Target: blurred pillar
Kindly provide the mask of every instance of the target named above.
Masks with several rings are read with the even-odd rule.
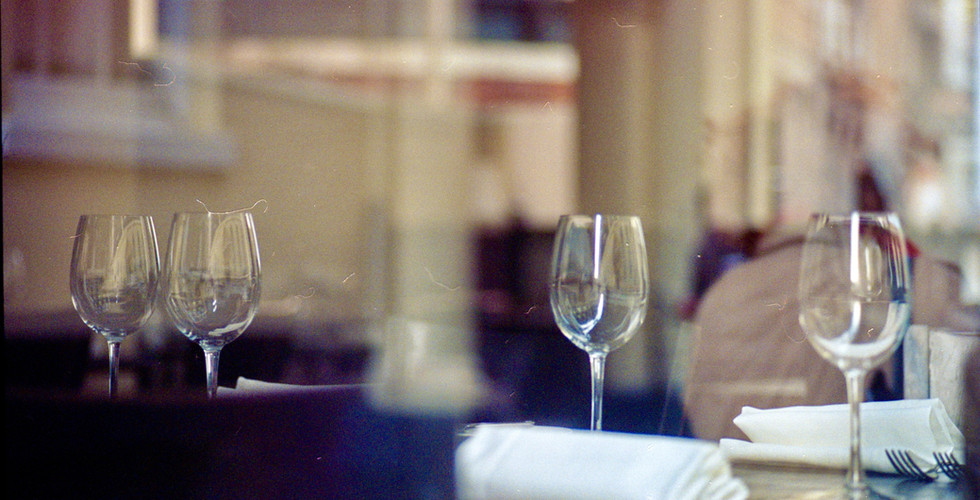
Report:
[[[454,108],[426,105],[404,96],[390,101],[387,149],[391,147],[386,167],[385,210],[378,215],[385,221],[383,240],[384,251],[376,252],[373,264],[383,272],[371,271],[378,280],[371,302],[381,309],[369,312],[377,350],[372,373],[373,380],[379,383],[379,402],[383,405],[426,412],[463,412],[478,401],[481,389],[479,371],[473,352],[472,272],[471,229],[467,209],[468,162],[473,145],[468,135],[458,133],[472,125],[473,117]]]
[[[749,123],[747,132],[748,148],[747,202],[746,213],[749,227],[765,227],[775,215],[775,169],[773,153],[773,105],[775,90],[775,59],[773,22],[775,18],[774,3],[767,1],[753,1],[747,5],[749,33],[748,39],[746,83],[748,87],[747,97],[749,114]]]
[[[377,401],[382,405],[425,412],[461,412],[476,403],[482,389],[478,367],[472,352],[474,334],[471,229],[468,207],[469,171],[475,144],[471,132],[475,117],[452,102],[453,75],[442,68],[453,41],[453,1],[429,0],[423,3],[426,31],[424,50],[428,63],[419,88],[390,86],[368,128],[373,139],[365,145],[381,149],[370,153],[372,169],[366,176],[373,200],[366,229],[369,233],[367,305],[373,309],[365,311],[376,348],[371,376],[377,384]],[[377,1],[371,11],[396,16],[409,15],[397,9],[385,12],[390,3]],[[402,19],[390,19],[394,26],[402,25]]]
[[[453,0],[425,0],[425,32],[427,64],[425,75],[426,96],[429,101],[437,103],[448,101],[452,96],[454,83],[451,72],[447,71],[445,66],[451,46],[454,41],[455,17],[456,8]]]
[[[642,390],[652,384],[663,384],[670,378],[671,346],[675,340],[675,306],[686,293],[689,257],[699,231],[695,203],[698,172],[699,118],[698,57],[699,1],[579,1],[575,3],[576,47],[580,60],[579,98],[580,150],[579,210],[586,213],[601,212],[635,214],[642,218],[647,239],[652,288],[652,297],[643,331],[608,359],[607,384],[610,390],[627,391]]]
[[[748,190],[748,169],[749,133],[751,120],[748,82],[755,65],[760,63],[759,59],[750,60],[748,56],[749,38],[749,10],[744,2],[732,0],[704,0],[704,48],[703,57],[704,84],[702,113],[705,121],[705,133],[704,184],[706,189],[708,224],[712,227],[736,231],[747,225]]]
[[[189,53],[192,63],[199,66],[192,68],[192,73],[198,80],[192,82],[189,91],[189,111],[192,123],[202,132],[217,132],[220,128],[222,113],[222,102],[217,59],[222,27],[221,18],[221,2],[208,1],[193,1],[188,29]]]

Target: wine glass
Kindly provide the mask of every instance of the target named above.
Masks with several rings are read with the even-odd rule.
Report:
[[[70,288],[73,305],[86,325],[106,338],[108,343],[109,365],[109,399],[117,398],[118,384],[119,346],[123,339],[143,327],[151,315],[155,297],[159,268],[159,258],[155,229],[152,217],[131,215],[81,215],[74,238],[70,270]]]
[[[814,349],[825,359],[838,367],[845,376],[850,415],[850,461],[844,495],[851,498],[867,498],[869,491],[861,463],[860,410],[867,373],[890,357],[901,342],[907,328],[910,316],[910,282],[906,241],[897,214],[884,212],[854,212],[848,215],[813,214],[809,221],[801,262],[799,292],[800,306],[800,323]]]
[[[565,215],[560,217],[556,234],[551,265],[550,304],[557,324],[562,332],[571,342],[589,355],[592,384],[591,430],[601,431],[604,371],[606,355],[630,340],[645,318],[649,291],[646,248],[642,227],[638,216],[592,215]]]
[[[253,219],[249,212],[238,211],[225,213],[203,212],[177,213],[173,218],[162,282],[162,296],[165,308],[176,328],[185,336],[199,345],[204,350],[207,392],[209,399],[217,395],[219,354],[222,348],[239,337],[252,321],[259,303],[260,291],[260,259]]]

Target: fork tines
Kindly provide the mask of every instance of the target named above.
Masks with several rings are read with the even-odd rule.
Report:
[[[923,469],[913,460],[908,451],[901,450],[887,449],[885,452],[888,459],[897,472],[905,476],[922,481],[930,481],[935,479],[935,475],[931,474]]]
[[[941,471],[951,479],[956,480],[962,478],[964,474],[962,466],[952,453],[936,452],[933,454]]]

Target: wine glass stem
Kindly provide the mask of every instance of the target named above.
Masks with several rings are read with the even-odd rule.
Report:
[[[108,343],[109,367],[109,399],[116,399],[118,395],[118,376],[119,356],[120,342],[110,340]]]
[[[591,430],[596,431],[601,431],[604,378],[604,370],[606,357],[605,353],[590,354],[590,363],[592,386],[591,425]]]
[[[205,349],[204,352],[205,358],[206,380],[208,398],[213,398],[217,396],[218,376],[218,369],[220,349]]]
[[[861,460],[860,406],[862,401],[866,375],[866,370],[849,370],[845,373],[847,394],[849,404],[850,424],[850,457],[847,486],[852,498],[864,498],[867,492],[867,487],[864,471]]]

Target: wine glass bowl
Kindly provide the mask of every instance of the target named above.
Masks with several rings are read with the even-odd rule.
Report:
[[[910,279],[907,246],[899,219],[895,214],[880,212],[854,212],[848,215],[817,214],[810,218],[801,261],[799,290],[800,306],[799,321],[810,343],[819,355],[839,368],[845,376],[851,417],[850,456],[846,493],[850,498],[862,498],[868,495],[860,453],[860,409],[867,373],[887,360],[900,345],[910,319]]]
[[[601,430],[602,396],[605,357],[612,351],[626,344],[638,330],[645,317],[649,290],[646,249],[641,223],[637,216],[593,215],[564,215],[559,220],[552,257],[549,295],[552,312],[559,328],[570,341],[589,355],[592,375],[592,430]]]
[[[211,398],[216,394],[218,361],[220,350],[241,335],[253,319],[259,303],[261,273],[259,252],[252,215],[247,212],[199,212],[176,214],[173,219],[164,273],[162,295],[164,306],[177,330],[201,347],[205,354],[208,394]]]
[[[70,291],[73,305],[85,324],[106,338],[109,349],[109,398],[115,398],[117,394],[119,345],[123,339],[141,329],[151,316],[155,300],[159,268],[159,258],[155,229],[152,218],[148,216],[122,215],[81,215],[74,238],[70,272]]]
[[[905,241],[897,217],[889,214],[866,214],[852,216],[816,216],[812,219],[801,270],[801,299],[800,322],[815,350],[824,358],[844,371],[855,369],[869,370],[878,366],[891,356],[899,345],[910,317],[909,286]]]

